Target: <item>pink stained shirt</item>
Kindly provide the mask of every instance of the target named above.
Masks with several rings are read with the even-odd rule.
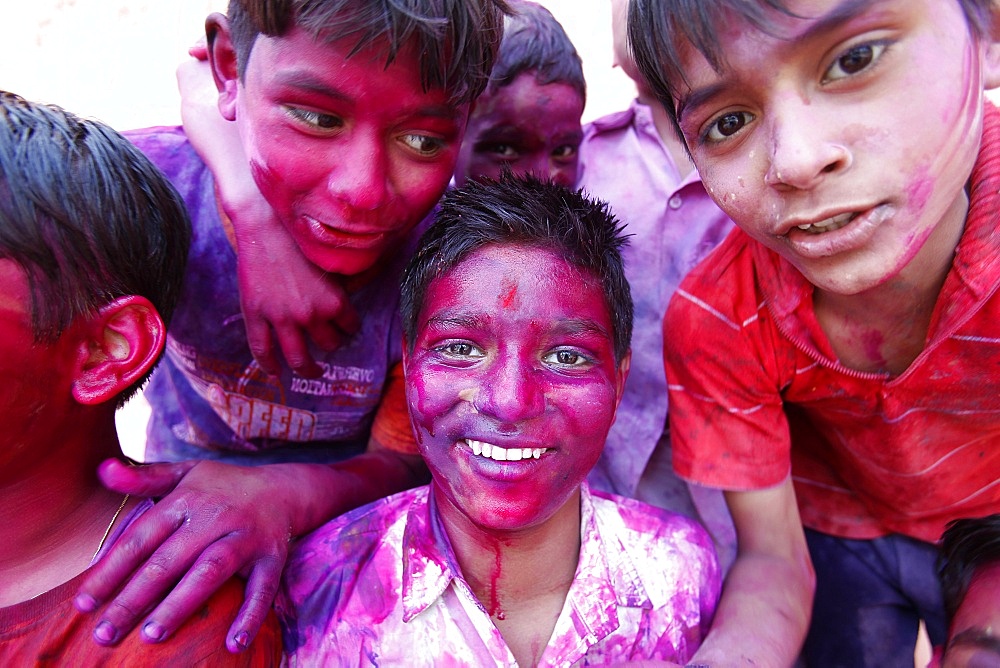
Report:
[[[1000,112],[988,104],[980,153],[970,181],[970,211],[952,266],[936,303],[925,348],[905,372],[896,377],[847,369],[839,363],[813,312],[812,287],[793,266],[737,230],[713,255],[684,281],[668,312],[665,328],[673,333],[666,350],[675,468],[681,476],[709,485],[736,490],[761,489],[778,483],[791,471],[804,525],[832,535],[862,540],[897,532],[933,543],[951,519],[1000,513],[1000,276],[1000,255],[997,251],[1000,204]]]
[[[290,558],[276,607],[283,623],[287,651],[291,666],[515,666],[514,658],[496,627],[463,578],[428,486],[391,496],[337,518],[304,539]],[[720,591],[720,572],[710,538],[700,526],[684,517],[631,500],[592,493],[585,485],[582,492],[581,551],[576,575],[540,666],[598,665],[632,659],[653,658],[684,662],[694,653],[709,627]]]
[[[647,463],[667,424],[667,384],[663,369],[663,319],[670,299],[684,276],[725,238],[734,225],[707,194],[696,170],[681,179],[679,170],[657,132],[650,108],[635,99],[628,110],[603,117],[587,125],[580,149],[580,175],[578,185],[594,197],[607,201],[632,238],[623,251],[626,275],[630,283],[635,309],[631,367],[623,398],[601,459],[589,478],[595,488],[633,497]]]

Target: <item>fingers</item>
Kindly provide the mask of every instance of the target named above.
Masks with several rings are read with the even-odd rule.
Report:
[[[343,291],[340,304],[333,318],[335,324],[338,329],[349,336],[358,332],[361,327],[361,321],[357,312],[347,297],[346,291]],[[331,283],[334,287],[343,290],[339,283]]]
[[[184,520],[162,512],[157,513],[155,506],[129,527],[105,557],[89,570],[73,603],[81,612],[91,612],[109,599],[125,580],[131,576],[144,563],[140,587],[131,584],[105,610],[95,631],[95,638],[99,644],[113,645],[133,627],[138,617],[150,607],[188,564],[174,564],[156,551],[180,526]],[[171,566],[178,568],[179,572],[172,575]]]
[[[320,376],[323,371],[313,358],[309,351],[307,341],[303,330],[299,328],[297,324],[290,323],[282,326],[276,326],[276,332],[281,348],[282,353],[288,366],[298,374],[304,377],[313,378]]]
[[[118,459],[107,459],[98,466],[98,475],[101,481],[107,488],[117,492],[146,497],[161,497],[171,492],[197,462],[189,461],[170,464],[156,464],[132,466]]]
[[[200,61],[206,61],[208,57],[207,52],[207,39],[205,35],[201,35],[195,42],[195,43],[188,48],[188,55]]]
[[[280,374],[281,366],[275,348],[270,325],[267,321],[257,316],[258,311],[253,310],[244,303],[243,310],[248,344],[253,357],[263,371],[273,376]]]
[[[245,650],[256,636],[270,611],[279,587],[280,579],[285,560],[284,558],[267,558],[258,561],[251,572],[247,582],[245,601],[230,629],[226,640],[227,648],[232,652],[239,652]]]
[[[148,642],[159,642],[169,637],[205,604],[221,586],[236,574],[243,562],[243,556],[239,552],[239,541],[245,537],[230,536],[211,544],[197,559],[172,590],[144,621],[141,631],[142,639]],[[131,593],[127,587],[118,598],[125,598],[124,607],[131,608]],[[114,625],[118,620],[109,615],[109,621]],[[143,600],[140,593],[136,600]]]

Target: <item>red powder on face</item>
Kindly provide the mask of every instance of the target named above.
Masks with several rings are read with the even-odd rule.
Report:
[[[507,291],[500,295],[500,304],[503,309],[509,309],[512,305],[517,296],[517,285],[511,285]]]

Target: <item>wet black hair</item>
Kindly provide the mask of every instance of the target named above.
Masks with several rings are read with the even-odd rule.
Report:
[[[121,296],[138,295],[148,299],[168,323],[179,298],[192,228],[182,199],[161,172],[123,136],[98,121],[82,119],[56,106],[30,102],[13,93],[0,91],[0,257],[16,262],[26,273],[31,296],[32,331],[37,342],[54,342],[76,318],[89,316]],[[121,404],[143,384],[142,379],[119,397]]]
[[[615,357],[620,362],[629,351],[633,321],[633,303],[620,252],[628,237],[607,203],[590,197],[581,190],[574,190],[531,176],[514,176],[506,172],[498,179],[474,180],[445,194],[431,226],[421,238],[418,250],[405,270],[402,286],[401,307],[404,335],[409,351],[413,350],[417,334],[417,321],[429,286],[434,279],[447,273],[471,253],[485,246],[517,244],[549,249],[599,281],[612,322]]]

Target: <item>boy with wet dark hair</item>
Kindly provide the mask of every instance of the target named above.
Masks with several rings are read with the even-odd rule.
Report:
[[[1000,184],[995,152],[1000,144],[1000,115],[982,93],[1000,83],[1000,48],[995,41],[996,5],[985,0],[769,0],[764,2],[631,0],[628,34],[641,72],[673,118],[711,195],[742,231],[733,234],[683,282],[665,318],[674,467],[682,477],[724,489],[738,534],[738,552],[713,629],[696,660],[790,664],[805,638],[805,659],[816,666],[909,665],[921,618],[933,643],[942,643],[946,628],[934,544],[950,520],[1000,511],[1000,419],[1000,351],[998,340],[1000,267],[995,251]]]
[[[584,480],[600,454],[628,373],[632,304],[621,258],[622,228],[605,204],[549,182],[507,176],[449,191],[406,272],[402,290],[405,381],[414,431],[432,474],[432,485],[403,492],[336,519],[302,541],[290,561],[279,603],[291,665],[366,665],[375,658],[384,665],[511,665],[534,666],[601,665],[644,659],[684,662],[693,654],[710,622],[719,590],[719,569],[709,535],[693,520],[628,499],[591,492]]]
[[[967,666],[983,666],[1000,664],[1000,513],[984,517],[961,519],[950,522],[941,539],[941,578],[944,602],[949,622],[948,640],[942,650],[941,663],[945,668],[957,668]]]
[[[370,421],[385,392],[387,374],[401,356],[398,322],[398,276],[417,239],[418,226],[447,187],[472,101],[485,86],[502,30],[502,0],[397,3],[390,0],[232,1],[230,19],[217,13],[207,18],[208,56],[219,93],[218,111],[238,128],[242,148],[238,168],[210,168],[196,155],[181,128],[152,128],[127,134],[177,186],[193,219],[194,235],[182,297],[170,329],[165,358],[145,394],[153,410],[147,438],[146,461],[180,461],[135,470],[110,462],[100,470],[106,484],[120,491],[142,491],[166,497],[136,524],[81,589],[77,607],[87,611],[115,595],[115,602],[103,611],[94,637],[112,645],[145,614],[141,635],[151,643],[165,639],[214,588],[239,571],[248,577],[246,602],[228,634],[227,644],[234,652],[246,647],[270,606],[290,540],[345,510],[427,479],[420,457],[369,438]],[[334,352],[310,351],[320,359],[315,379],[292,360],[266,372],[254,359],[240,309],[239,271],[296,272],[305,266],[343,281],[360,330]],[[230,222],[217,195],[217,186],[249,172],[277,220],[271,228],[250,229]]]
[[[118,540],[125,529],[153,506],[152,500],[105,490],[95,474],[100,461],[121,455],[114,412],[143,382],[163,351],[166,326],[179,295],[191,229],[181,198],[150,161],[123,137],[99,122],[81,119],[57,107],[33,103],[0,90],[0,372],[4,380],[0,393],[0,661],[4,665],[197,665],[279,665],[281,652],[276,619],[268,619],[254,654],[236,657],[227,653],[219,637],[240,605],[241,586],[230,580],[199,609],[178,638],[159,647],[146,646],[132,635],[116,648],[99,647],[91,641],[92,620],[73,611],[72,598],[84,575]]]

